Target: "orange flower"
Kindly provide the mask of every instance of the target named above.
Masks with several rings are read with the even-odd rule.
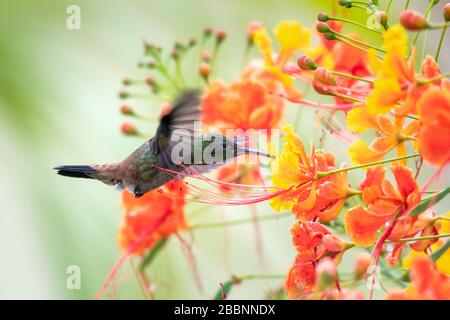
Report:
[[[438,271],[429,257],[425,256],[419,256],[414,258],[412,262],[409,276],[411,281],[410,285],[405,289],[393,290],[387,294],[386,299],[393,300],[450,300],[450,277],[443,274]]]
[[[283,128],[285,134],[284,139],[284,149],[280,156],[272,162],[272,181],[275,186],[281,189],[287,190],[287,192],[270,200],[270,203],[275,210],[292,210],[296,218],[305,221],[312,221],[318,217],[323,221],[329,221],[335,219],[340,212],[345,201],[353,192],[349,187],[347,183],[347,173],[343,172],[318,179],[317,174],[318,170],[324,172],[331,170],[336,169],[335,157],[333,153],[320,150],[312,150],[311,154],[307,155],[300,137],[296,135],[292,126],[288,125]]]
[[[318,262],[324,258],[332,258],[335,264],[339,263],[342,255],[346,248],[345,243],[324,226],[318,223],[312,222],[298,222],[291,228],[291,233],[293,237],[293,243],[296,248],[297,254],[295,261],[289,271],[285,282],[285,286],[289,299],[296,299],[304,297],[312,292],[316,281],[316,267]]]
[[[441,166],[447,164],[450,159],[450,90],[445,88],[433,87],[424,93],[418,101],[417,105],[418,113],[420,120],[420,128],[418,138],[418,147],[423,158],[428,162],[434,165]]]
[[[122,194],[122,199],[125,212],[124,223],[119,232],[119,243],[122,249],[126,250],[139,239],[139,243],[133,253],[134,254],[141,255],[158,241],[188,227],[184,214],[185,196],[187,189],[185,183],[180,180],[173,180],[162,187],[146,194],[140,198],[136,198],[130,193],[125,190]],[[140,239],[145,233],[148,228],[160,217],[168,213],[171,213],[166,220],[158,227],[154,233],[146,235],[143,239]]]
[[[266,74],[260,73],[266,78],[255,79],[255,72],[247,70],[243,75],[240,81],[227,85],[219,80],[214,81],[207,87],[201,103],[202,109],[202,119],[205,125],[216,127],[225,133],[226,129],[264,129],[268,130],[277,127],[282,117],[284,107],[284,103],[282,99],[267,92],[264,86],[270,87],[274,86],[273,79],[269,78]]]
[[[362,132],[370,128],[374,130],[378,133],[378,137],[373,140],[369,146],[361,139],[353,141],[347,149],[353,164],[363,164],[380,160],[390,151],[395,148],[397,149],[397,156],[406,156],[406,141],[415,140],[418,132],[418,125],[417,121],[413,121],[405,125],[405,117],[394,117],[393,122],[386,115],[380,115],[370,114],[365,106],[351,109],[347,116],[347,123],[351,132]]]
[[[420,200],[420,195],[418,186],[410,169],[400,165],[393,165],[391,169],[396,181],[397,189],[385,178],[385,169],[381,166],[370,168],[367,172],[366,178],[361,184],[362,198],[367,208],[359,205],[349,210],[348,211],[344,221],[347,235],[351,238],[354,243],[361,246],[367,246],[371,245],[375,242],[379,230],[384,227],[387,222],[392,220],[395,214],[400,212],[404,213],[410,208],[416,205]],[[391,233],[390,240],[396,240],[402,237],[406,234],[410,233],[410,229],[403,229],[399,233],[400,227],[408,224],[406,223],[399,223]],[[409,222],[414,221],[419,218],[411,218],[407,215],[399,218]]]
[[[311,189],[314,194],[310,196],[315,198],[315,202],[311,206],[312,200],[310,203],[306,202],[300,202],[295,205],[292,210],[296,218],[305,221],[312,221],[317,217],[323,222],[327,222],[335,219],[339,214],[347,198],[356,192],[351,190],[347,182],[348,172],[342,172],[319,179]],[[317,164],[317,170],[323,172],[336,169],[335,157],[333,153],[320,150],[315,151],[315,157]]]

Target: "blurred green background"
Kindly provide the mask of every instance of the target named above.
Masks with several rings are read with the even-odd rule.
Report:
[[[243,0],[211,1],[204,0],[64,1],[3,0],[0,4],[0,214],[0,298],[31,298],[92,299],[121,253],[116,238],[122,215],[118,193],[102,184],[85,181],[68,180],[56,175],[52,168],[60,164],[104,163],[121,159],[142,143],[142,139],[124,137],[118,129],[123,118],[118,111],[120,101],[117,96],[123,77],[140,74],[135,65],[142,59],[142,37],[169,49],[174,41],[198,36],[206,25],[227,30],[228,38],[221,52],[218,73],[221,77],[230,80],[238,76],[245,42],[247,22],[258,20],[270,29],[281,19],[300,19],[305,26],[312,26],[319,11],[331,12],[331,0],[315,1]],[[175,238],[171,239],[169,246],[158,258],[148,275],[158,283],[157,298],[208,298],[214,294],[220,282],[226,281],[231,273],[285,273],[294,257],[289,231],[293,220],[287,218],[260,224],[264,256],[263,262],[258,258],[253,224],[224,229],[200,230],[194,233],[193,249],[205,294],[198,292],[187,260]],[[278,288],[282,281],[248,281],[232,292],[230,298],[263,298],[268,289]],[[248,206],[224,208],[212,208],[195,221],[217,221],[251,216]],[[130,267],[126,262],[116,298],[142,298]],[[303,109],[298,128],[303,139],[317,142],[320,132],[313,120],[315,110]],[[66,267],[77,264],[81,269],[82,290],[69,290],[66,286]],[[81,9],[81,30],[66,29],[67,7],[76,3]],[[156,100],[146,106],[148,113],[157,112],[160,101]],[[273,212],[266,204],[256,207],[259,215]],[[442,57],[448,71],[448,41]],[[337,151],[339,158],[346,161],[345,149],[341,146]],[[364,23],[364,12],[359,11],[360,16],[348,15]],[[297,107],[293,106],[288,110],[290,118],[295,115]],[[411,1],[420,7],[426,1]],[[152,132],[153,125],[144,131]],[[393,1],[398,7],[402,1]]]

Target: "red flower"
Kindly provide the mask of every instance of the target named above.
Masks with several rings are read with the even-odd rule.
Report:
[[[174,180],[161,187],[146,194],[140,198],[135,198],[134,195],[126,191],[122,192],[122,199],[125,212],[124,223],[119,232],[119,243],[123,250],[126,250],[137,241],[141,242],[137,246],[133,254],[143,255],[144,251],[150,248],[160,239],[171,235],[188,227],[184,214],[185,196],[187,189],[185,183],[180,180]],[[159,225],[155,232],[144,236],[144,238],[140,239],[145,233],[148,228],[153,225],[156,220],[169,213],[169,215],[160,226]]]

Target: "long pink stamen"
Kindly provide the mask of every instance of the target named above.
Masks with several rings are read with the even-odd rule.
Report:
[[[280,93],[268,92],[274,95],[276,95],[289,101],[294,103],[303,105],[322,109],[335,110],[348,111],[356,107],[360,107],[364,105],[365,104],[360,103],[342,104],[324,104],[311,101],[303,99],[301,99],[290,97],[284,94]]]
[[[101,299],[104,293],[115,276],[117,272],[124,262],[127,257],[135,251],[137,247],[141,244],[144,239],[155,231],[168,217],[171,213],[169,210],[155,220],[152,225],[151,225],[144,231],[141,234],[127,249],[125,253],[121,256],[119,260],[114,266],[108,275],[104,283],[96,295],[96,300]]]

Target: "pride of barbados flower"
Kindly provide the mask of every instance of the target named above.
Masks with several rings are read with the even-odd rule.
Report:
[[[332,16],[321,12],[311,30],[295,20],[281,20],[270,32],[258,22],[250,22],[247,28],[243,68],[233,80],[225,81],[217,76],[217,53],[227,37],[224,30],[205,29],[200,41],[192,39],[186,43],[176,43],[170,54],[171,64],[164,62],[162,48],[144,42],[146,56],[151,59],[138,65],[149,73],[145,79],[124,79],[125,89],[118,95],[127,101],[120,109],[123,115],[132,119],[149,120],[147,116],[129,104],[131,98],[143,97],[130,89],[141,84],[163,100],[159,112],[163,119],[175,108],[169,101],[194,80],[182,72],[183,57],[199,45],[196,80],[199,85],[198,115],[203,123],[202,131],[220,133],[235,142],[244,141],[243,150],[251,151],[247,130],[265,130],[270,138],[282,126],[283,148],[276,154],[267,154],[271,163],[227,163],[210,176],[206,172],[217,167],[163,168],[173,180],[137,198],[125,191],[122,195],[124,221],[119,233],[119,244],[125,253],[118,265],[129,256],[137,256],[141,264],[139,277],[145,279],[145,261],[152,260],[167,238],[176,235],[186,250],[187,246],[181,235],[185,231],[193,232],[198,228],[218,227],[260,222],[288,216],[295,219],[290,231],[295,260],[271,278],[284,279],[279,296],[291,299],[362,299],[366,298],[407,299],[450,299],[450,219],[444,201],[450,190],[443,177],[450,161],[450,88],[449,73],[441,70],[438,61],[444,42],[449,19],[449,4],[444,5],[443,23],[430,21],[430,13],[439,1],[430,1],[425,14],[407,8],[396,18],[390,8],[381,8],[379,1],[337,1],[344,11],[356,7],[363,8],[377,20],[380,29],[370,28],[334,11]],[[208,206],[251,205],[252,218],[204,224],[188,223],[186,216],[191,200]],[[315,109],[321,132],[318,143],[306,145],[301,138],[304,134],[297,125],[285,124],[285,114],[302,106]],[[227,282],[217,279],[219,290],[215,298],[226,298],[235,284],[259,277],[255,274],[232,276]],[[426,52],[426,43],[418,51],[419,32],[431,32],[442,30],[436,53]],[[407,287],[390,289],[386,295],[373,294],[379,277],[383,281],[387,278]],[[331,102],[315,101],[297,88],[298,81],[309,86]],[[134,123],[127,121],[121,127],[123,134],[135,137],[146,136]],[[258,215],[255,205],[266,200],[274,211],[288,211],[278,214]],[[342,257],[352,250],[356,250],[351,272],[341,271],[346,266],[340,264]],[[349,33],[345,30],[349,23],[375,35],[370,38],[356,32]],[[371,288],[367,297],[358,290],[361,285]],[[195,281],[199,283],[201,278],[193,265]],[[195,265],[192,253],[188,253],[188,261]],[[94,174],[84,168],[84,175]],[[257,248],[261,251],[258,235]],[[182,178],[192,179],[182,183]],[[381,268],[381,278],[376,275]]]

